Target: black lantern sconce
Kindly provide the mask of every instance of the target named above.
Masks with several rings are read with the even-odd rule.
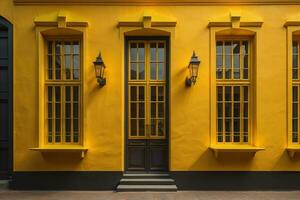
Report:
[[[96,59],[93,63],[94,63],[95,72],[97,81],[101,88],[102,87],[105,85],[106,85],[106,78],[104,78],[104,72],[106,67],[102,59],[101,54],[100,52],[98,56]]]
[[[190,87],[191,85],[196,83],[196,79],[198,75],[198,71],[200,63],[201,63],[198,59],[198,58],[195,53],[195,51],[193,51],[193,55],[192,56],[188,67],[190,75],[190,77],[187,77],[185,82],[186,86]]]

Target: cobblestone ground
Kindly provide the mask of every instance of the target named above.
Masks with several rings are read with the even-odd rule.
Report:
[[[215,191],[182,191],[170,193],[160,193],[146,192],[132,193],[134,192],[126,193],[120,193],[105,191],[107,192],[83,191],[14,191],[2,190],[0,193],[0,200],[182,200],[248,200],[300,200],[300,191],[294,191],[274,192],[270,191],[264,192],[255,192],[253,191],[247,192]]]

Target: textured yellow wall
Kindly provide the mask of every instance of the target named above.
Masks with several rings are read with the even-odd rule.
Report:
[[[170,170],[300,170],[300,159],[290,159],[285,149],[287,144],[286,121],[286,31],[283,25],[287,18],[300,14],[300,6],[194,6],[164,6],[158,7],[136,6],[14,6],[9,0],[0,0],[0,14],[14,23],[14,170],[19,171],[54,170],[101,170],[106,171],[123,170],[124,144],[123,116],[124,102],[124,40],[119,36],[118,21],[125,19],[140,21],[145,12],[152,11],[158,15],[177,20],[175,35],[172,39],[170,78]],[[50,14],[56,14],[61,10],[65,10],[71,15],[76,15],[88,21],[87,36],[86,76],[84,83],[87,89],[86,106],[87,112],[85,137],[89,149],[85,158],[80,160],[80,156],[66,153],[56,153],[45,155],[28,149],[38,145],[38,59],[37,40],[33,22],[35,17]],[[229,154],[216,159],[213,154],[208,148],[210,143],[209,90],[209,30],[207,26],[210,19],[228,17],[231,10],[240,10],[242,18],[249,15],[262,20],[264,24],[258,31],[260,32],[257,47],[258,54],[257,59],[256,81],[257,93],[257,145],[265,147],[265,151],[260,151],[252,159],[243,155]],[[184,81],[188,73],[186,66],[194,49],[202,61],[196,85],[190,88],[185,88]],[[108,84],[100,90],[97,86],[92,64],[100,49],[107,66],[106,76]]]

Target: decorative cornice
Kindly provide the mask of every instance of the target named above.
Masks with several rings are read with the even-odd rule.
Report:
[[[58,27],[62,28],[69,27],[86,27],[88,26],[88,22],[79,20],[75,20],[74,22],[74,19],[69,21],[67,19],[67,15],[65,12],[61,11],[57,14],[57,17],[52,18],[54,17],[44,16],[38,17],[34,20],[35,26],[54,27]]]
[[[16,5],[40,5],[59,4],[66,5],[68,4],[77,5],[75,4],[82,5],[96,4],[101,5],[166,5],[164,6],[171,5],[183,5],[181,6],[188,5],[300,5],[300,0],[210,0],[154,0],[145,0],[147,1],[141,0],[13,0]]]
[[[238,11],[231,11],[229,17],[230,15],[230,21],[225,20],[223,21],[220,20],[216,21],[210,21],[208,25],[208,27],[229,27],[233,28],[248,27],[261,27],[263,23],[262,21],[257,21],[257,19],[253,19],[252,17],[246,21],[241,21],[241,13]]]
[[[121,21],[118,23],[118,27],[143,27],[143,24],[145,23],[141,22],[127,21]],[[160,22],[156,21],[158,22],[153,22],[151,23],[151,27],[174,27],[176,26],[176,22]]]
[[[284,27],[293,26],[300,26],[300,21],[286,21],[286,24],[285,22]]]
[[[146,28],[161,27],[176,27],[177,22],[175,21],[152,21],[152,17],[148,15],[144,15],[146,16],[143,16],[143,21],[121,21],[118,23],[118,27],[142,27]]]
[[[232,22],[209,22],[208,27],[232,27]],[[240,22],[240,27],[262,27],[263,23],[264,22]]]

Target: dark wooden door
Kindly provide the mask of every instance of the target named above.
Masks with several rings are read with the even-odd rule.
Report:
[[[11,24],[4,19],[0,17],[0,179],[8,179],[10,175],[12,168],[12,31]]]
[[[127,52],[126,55],[127,68],[126,87],[126,137],[126,171],[168,171],[169,156],[168,112],[168,39],[138,38],[127,38],[126,47]]]

